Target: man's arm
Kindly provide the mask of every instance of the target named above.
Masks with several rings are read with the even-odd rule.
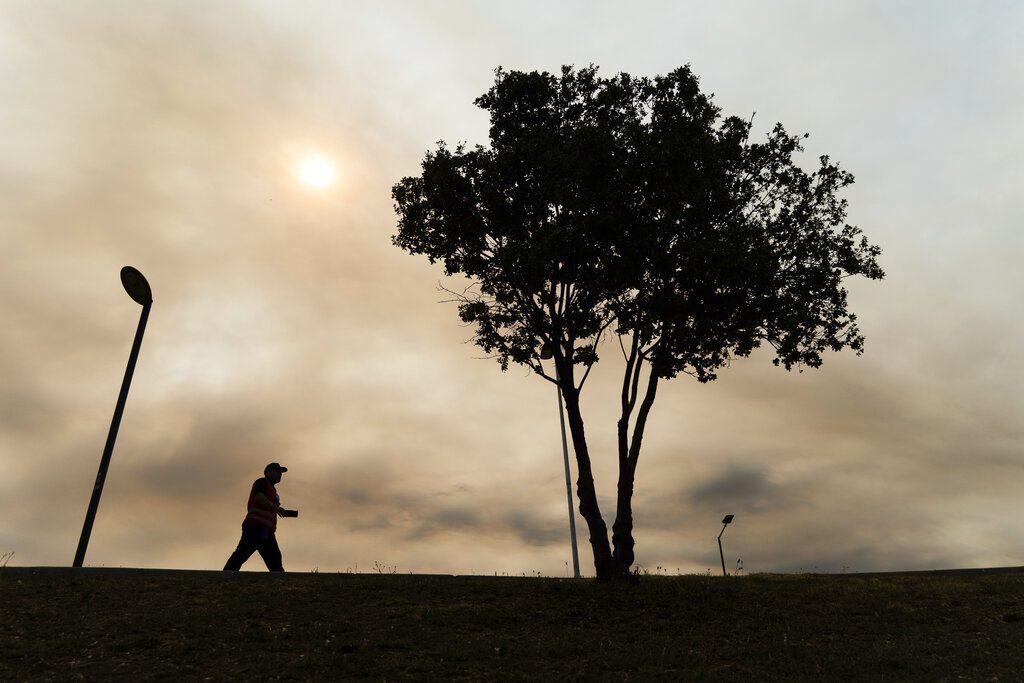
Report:
[[[254,499],[260,506],[272,511],[276,514],[280,514],[281,509],[280,506],[269,500],[265,494],[260,492],[254,494]]]

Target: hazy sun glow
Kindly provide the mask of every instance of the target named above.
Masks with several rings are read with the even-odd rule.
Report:
[[[303,160],[299,167],[299,177],[302,183],[310,187],[317,188],[323,188],[329,186],[334,182],[336,175],[335,166],[331,160],[321,155],[313,155]]]

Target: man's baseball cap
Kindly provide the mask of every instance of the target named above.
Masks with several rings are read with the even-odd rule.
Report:
[[[276,462],[272,462],[267,465],[264,470],[265,473],[271,470],[276,470],[280,472],[286,472],[289,470]]]

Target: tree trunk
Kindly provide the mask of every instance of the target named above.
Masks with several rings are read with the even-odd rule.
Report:
[[[599,508],[579,403],[579,393],[573,385],[570,373],[568,381],[563,377],[562,386],[569,426],[578,468],[577,493],[579,504],[579,512],[587,524],[594,557],[597,580],[608,580],[618,575],[609,543],[607,529]]]
[[[617,500],[616,516],[613,526],[612,540],[614,549],[613,557],[618,567],[618,571],[624,575],[628,573],[635,559],[634,552],[635,541],[632,535],[633,522],[631,502],[634,486],[634,473],[630,467],[625,471],[620,470]]]
[[[624,409],[623,417],[619,422],[619,475],[616,516],[613,526],[613,559],[622,575],[627,575],[635,559],[634,551],[635,543],[633,536],[632,496],[634,491],[635,474],[644,432],[649,414],[656,396],[658,376],[652,367],[646,391],[638,413],[628,451],[625,449],[628,430],[629,412]]]
[[[629,459],[629,428],[631,415],[636,402],[637,390],[643,359],[640,353],[639,337],[633,334],[623,378],[621,397],[621,415],[617,425],[617,442],[619,473],[617,492],[616,516],[613,526],[613,556],[621,574],[626,575],[634,561],[632,531],[632,519],[631,500],[633,492],[633,481]]]

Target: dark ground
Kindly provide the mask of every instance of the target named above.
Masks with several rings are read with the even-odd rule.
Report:
[[[1024,574],[1017,571],[875,575],[644,576],[636,585],[599,585],[590,580],[405,575],[220,573],[161,570],[32,568],[0,568],[0,680],[186,679],[445,680],[565,679],[582,680],[1024,680]]]

